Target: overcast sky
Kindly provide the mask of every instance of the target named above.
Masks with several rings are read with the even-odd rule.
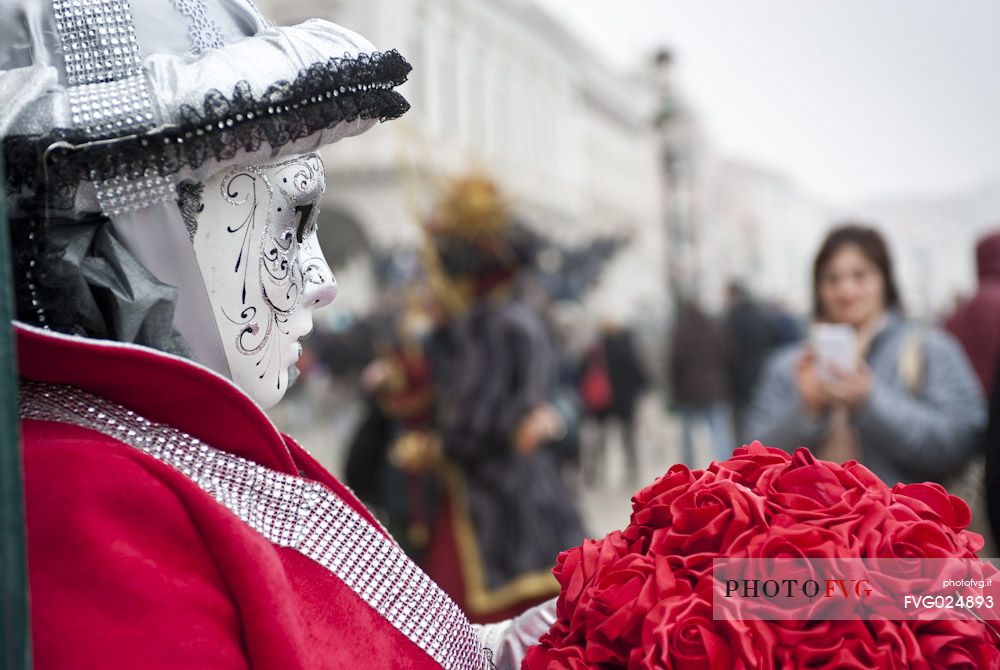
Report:
[[[709,141],[725,155],[745,159],[780,172],[835,206],[847,206],[876,197],[956,195],[1000,179],[1000,0],[622,0],[537,0],[616,66],[633,67],[658,44],[667,44],[675,51],[679,82],[703,123]]]

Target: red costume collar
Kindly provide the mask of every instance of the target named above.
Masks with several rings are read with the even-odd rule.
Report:
[[[168,424],[210,445],[276,470],[293,473],[298,471],[295,462],[280,433],[261,408],[232,382],[206,367],[186,359],[141,346],[62,334],[15,322],[20,376],[34,381],[70,385],[128,407],[151,421]]]

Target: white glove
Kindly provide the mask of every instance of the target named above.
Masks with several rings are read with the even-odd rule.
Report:
[[[552,625],[556,620],[556,599],[554,598],[526,611],[517,617],[499,623],[473,626],[483,646],[489,648],[493,654],[493,660],[496,670],[518,670],[528,648],[537,643],[539,639]]]

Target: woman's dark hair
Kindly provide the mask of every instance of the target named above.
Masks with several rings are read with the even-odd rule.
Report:
[[[854,246],[870,261],[877,267],[883,278],[885,307],[902,311],[902,303],[894,277],[891,257],[884,239],[876,229],[863,225],[850,223],[839,225],[829,232],[817,254],[813,266],[813,313],[816,318],[823,318],[823,312],[820,296],[820,285],[821,273],[829,261],[842,249],[847,246]]]

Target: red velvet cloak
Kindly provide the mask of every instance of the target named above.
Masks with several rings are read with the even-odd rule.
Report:
[[[132,446],[91,429],[56,421],[22,420],[33,642],[37,668],[227,669],[232,668],[439,668],[439,663],[325,567],[295,550],[271,543],[177,469]],[[384,533],[357,499],[291,439],[281,435],[261,410],[231,382],[196,364],[145,348],[60,335],[17,326],[20,371],[23,379],[75,387],[123,406],[154,422],[170,425],[211,446],[281,472],[323,484],[366,521]],[[468,631],[443,630],[440,635],[451,636]]]

